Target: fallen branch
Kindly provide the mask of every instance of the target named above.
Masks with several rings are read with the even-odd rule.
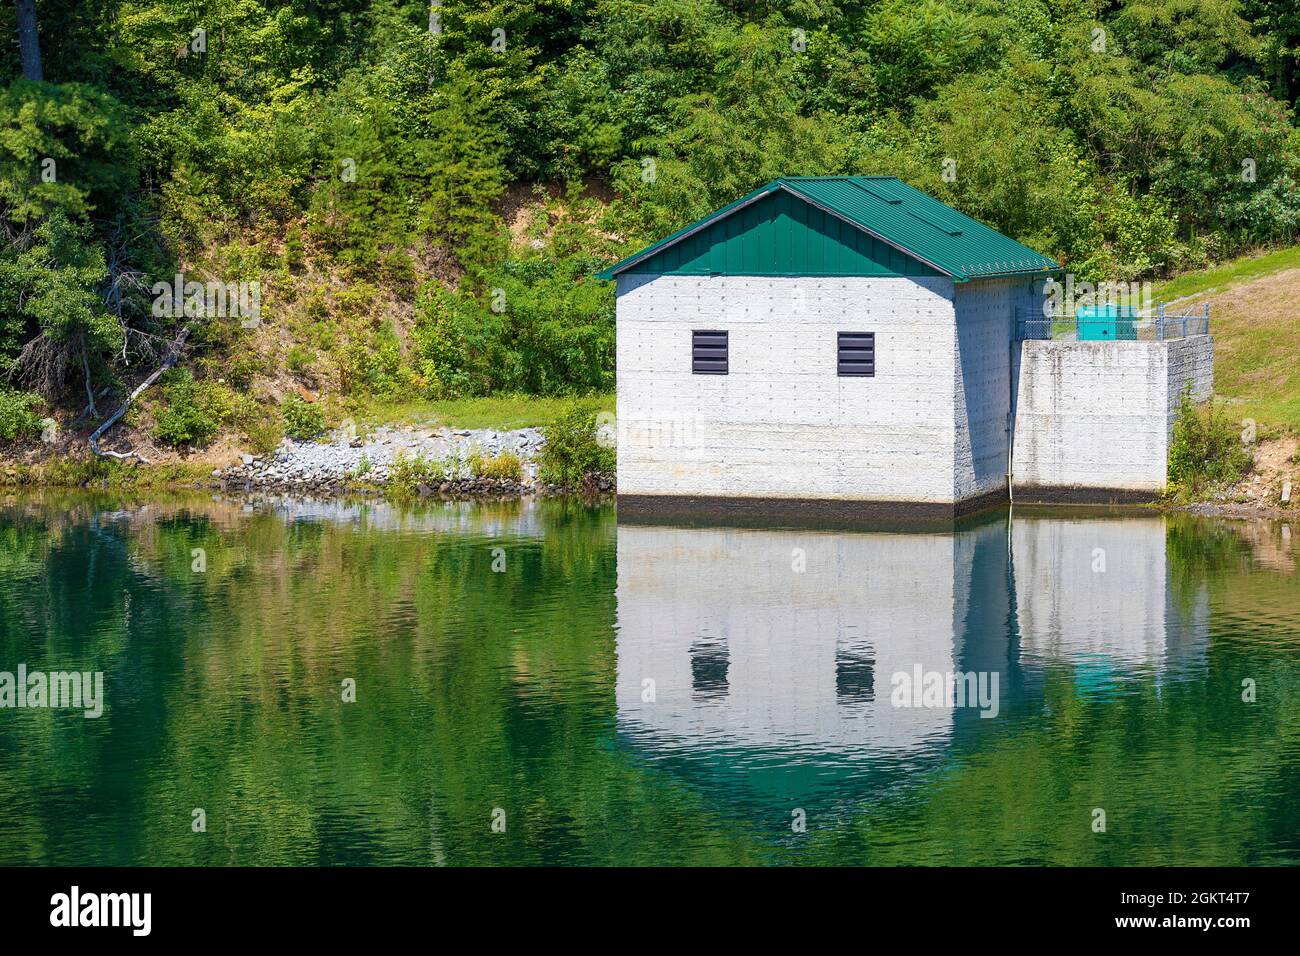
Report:
[[[122,406],[89,436],[89,445],[93,453],[101,457],[111,457],[119,459],[138,458],[144,465],[149,463],[145,457],[134,450],[123,453],[99,448],[98,441],[105,431],[118,421],[125,413],[133,400],[149,387],[167,370],[175,364],[182,346],[189,333],[189,326],[185,326],[169,346],[159,367],[128,395]]]

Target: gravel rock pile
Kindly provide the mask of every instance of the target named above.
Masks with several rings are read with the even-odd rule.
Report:
[[[447,465],[451,479],[417,487],[421,495],[516,495],[535,490],[545,491],[536,484],[537,457],[545,441],[540,428],[500,431],[489,429],[454,429],[430,427],[384,427],[360,437],[347,430],[336,431],[319,441],[296,441],[286,438],[274,453],[262,456],[245,455],[240,465],[212,472],[214,482],[225,488],[336,492],[369,485],[381,487],[387,483],[396,458],[419,458]],[[472,453],[493,457],[504,451],[514,452],[522,461],[523,481],[471,477],[468,462]]]

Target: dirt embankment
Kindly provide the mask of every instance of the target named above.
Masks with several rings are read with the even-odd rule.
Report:
[[[1261,440],[1253,449],[1254,465],[1251,471],[1242,481],[1204,501],[1186,505],[1181,509],[1200,514],[1235,517],[1300,518],[1300,507],[1296,504],[1300,496],[1300,439],[1291,435]]]

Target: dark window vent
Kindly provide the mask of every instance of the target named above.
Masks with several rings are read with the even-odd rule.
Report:
[[[874,698],[874,659],[869,649],[859,650],[852,650],[837,648],[836,661],[836,696],[839,701],[871,702]]]
[[[838,332],[838,362],[837,367],[839,376],[856,376],[867,377],[874,376],[875,364],[874,332]]]
[[[729,648],[725,642],[705,639],[694,642],[690,648],[690,655],[692,675],[692,690],[698,697],[726,697],[729,690]]]
[[[696,330],[692,331],[692,373],[697,374],[709,374],[724,375],[728,374],[728,335],[727,331]]]

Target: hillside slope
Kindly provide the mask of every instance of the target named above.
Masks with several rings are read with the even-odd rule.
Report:
[[[1239,266],[1180,278],[1159,291],[1165,293],[1189,290],[1182,302],[1198,305],[1209,302],[1215,349],[1215,390],[1235,419],[1251,418],[1262,426],[1300,432],[1300,268],[1295,260],[1298,248],[1264,258],[1277,260],[1278,270],[1260,275]],[[1264,260],[1246,260],[1244,264],[1264,264]]]
[[[1288,517],[1296,511],[1300,476],[1300,247],[1291,247],[1258,256],[1242,258],[1206,271],[1185,274],[1158,287],[1155,299],[1187,306],[1209,304],[1215,351],[1215,395],[1229,422],[1244,428],[1249,420],[1256,422],[1258,441],[1252,449],[1253,465],[1248,474],[1232,487],[1218,489],[1193,509],[1207,508],[1212,513]]]

